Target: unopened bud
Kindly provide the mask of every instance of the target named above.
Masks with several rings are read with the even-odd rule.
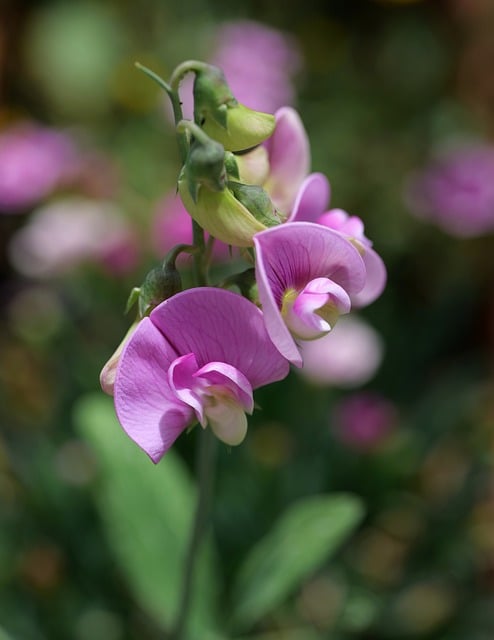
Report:
[[[221,70],[211,65],[205,65],[197,71],[194,83],[194,119],[210,137],[222,144],[227,151],[242,151],[256,146],[272,135],[275,125],[275,119],[273,115],[255,111],[239,103],[234,97]]]
[[[154,268],[149,272],[140,288],[140,291],[138,303],[140,316],[143,317],[149,313],[152,309],[165,300],[171,297],[182,290],[181,278],[173,260],[172,262],[165,262],[162,266]]]

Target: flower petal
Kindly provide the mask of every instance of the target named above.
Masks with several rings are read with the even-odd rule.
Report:
[[[170,387],[178,398],[194,410],[201,426],[205,427],[206,423],[204,415],[203,406],[200,396],[197,392],[197,385],[194,376],[198,369],[197,361],[194,354],[192,353],[179,357],[172,362],[168,371],[168,378]]]
[[[368,305],[379,297],[383,291],[385,287],[387,279],[387,272],[383,261],[379,255],[370,247],[366,247],[362,257],[366,270],[367,276],[365,285],[360,291],[351,295],[352,305],[358,307],[362,307]]]
[[[145,451],[154,462],[158,462],[185,428],[190,424],[194,416],[192,409],[178,400],[169,386],[167,370],[172,361],[176,359],[177,355],[172,346],[148,318],[144,318],[140,323],[128,341],[120,357],[114,388],[114,396],[116,412],[121,425],[129,436]]]
[[[239,444],[244,440],[247,430],[247,418],[242,406],[233,400],[227,398],[207,408],[206,413],[209,425],[216,436],[225,443],[231,446],[235,446]]]
[[[270,163],[270,175],[264,187],[268,192],[276,207],[282,212],[288,215],[292,207],[299,188],[310,169],[310,150],[308,136],[298,113],[292,107],[283,107],[275,113],[276,123],[273,135],[265,142],[268,152]]]
[[[221,362],[211,362],[206,365],[196,372],[196,376],[207,383],[208,386],[221,387],[231,393],[233,398],[242,406],[244,411],[250,414],[254,411],[254,403],[252,391],[252,387],[247,379],[239,370],[232,366]]]
[[[325,212],[329,202],[331,190],[329,182],[324,174],[320,173],[313,173],[308,176],[301,185],[296,197],[295,202],[290,215],[287,221],[297,221],[318,222],[318,218]]]
[[[365,282],[365,269],[363,261],[357,249],[339,233],[317,224],[302,222],[295,222],[281,225],[257,234],[254,239],[256,251],[256,277],[267,330],[274,344],[285,357],[297,366],[301,366],[302,360],[298,349],[281,316],[282,299],[286,291],[291,288],[300,291],[310,281],[319,277],[329,278],[341,286],[350,295],[361,290]]]
[[[220,362],[231,365],[240,371],[247,379],[254,389],[283,378],[288,374],[289,366],[272,344],[265,327],[262,314],[255,305],[239,295],[222,289],[207,287],[186,290],[161,303],[150,315],[151,322],[161,331],[178,355],[195,354],[199,367],[203,367],[209,363]]]

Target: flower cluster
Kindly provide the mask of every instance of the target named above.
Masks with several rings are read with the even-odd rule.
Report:
[[[247,432],[247,415],[254,411],[253,390],[286,377],[290,364],[303,368],[304,345],[328,336],[340,316],[375,300],[383,290],[386,278],[384,265],[365,234],[362,220],[339,209],[328,209],[329,183],[322,174],[309,174],[310,154],[307,136],[297,113],[290,108],[279,109],[274,116],[249,109],[236,100],[219,68],[190,60],[176,68],[169,85],[159,80],[171,98],[177,120],[177,134],[184,161],[178,180],[178,192],[193,221],[194,245],[178,245],[131,295],[131,302],[138,301],[139,314],[135,326],[101,372],[103,390],[114,395],[117,416],[125,431],[156,463],[182,432],[197,424],[210,427],[218,438],[231,446],[242,442]],[[247,269],[211,287],[207,270],[214,239],[241,249],[246,260],[251,262]],[[191,71],[194,75],[194,122],[181,119],[178,89],[181,79]],[[197,286],[183,291],[176,261],[183,251],[193,255]],[[204,230],[210,235],[207,245],[204,241]]]

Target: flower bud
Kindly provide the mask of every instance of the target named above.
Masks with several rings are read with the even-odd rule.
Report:
[[[182,290],[182,286],[180,274],[176,268],[174,259],[171,261],[167,261],[161,266],[154,268],[149,272],[140,288],[138,301],[139,313],[141,317],[147,315],[152,309],[165,300],[171,297]]]
[[[265,223],[257,219],[249,209],[236,198],[232,190],[227,187],[221,192],[210,190],[201,185],[198,190],[196,200],[191,195],[186,180],[181,178],[178,184],[178,189],[185,207],[194,220],[212,236],[227,244],[244,247],[253,246],[253,235],[267,228]]]
[[[100,374],[100,384],[103,391],[112,397],[114,393],[114,386],[118,364],[120,359],[121,354],[127,342],[137,327],[140,320],[136,320],[131,326],[115,351],[104,366]]]
[[[206,65],[201,69],[196,71],[196,75],[194,83],[194,119],[202,127],[206,134],[222,144],[228,151],[241,151],[256,146],[268,138],[274,132],[275,120],[273,115],[255,111],[239,103],[234,97],[221,70],[211,65]]]
[[[202,185],[213,191],[220,191],[224,188],[226,176],[225,165],[225,152],[223,146],[211,139],[207,142],[195,140],[191,146],[184,167],[185,178],[192,198],[196,200],[199,186]]]

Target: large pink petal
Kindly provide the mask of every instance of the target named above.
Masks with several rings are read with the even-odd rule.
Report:
[[[383,291],[385,287],[387,279],[387,272],[383,261],[379,255],[370,247],[366,247],[363,256],[363,261],[366,268],[366,282],[363,288],[358,292],[351,296],[353,306],[358,307],[362,307],[371,303],[379,297]]]
[[[161,331],[178,355],[195,354],[200,368],[211,362],[222,362],[233,366],[246,376],[252,387],[256,388],[283,378],[288,374],[289,366],[272,344],[265,327],[262,314],[257,307],[246,299],[232,292],[216,288],[202,287],[182,292],[165,301],[153,310],[150,317],[155,326]]]
[[[289,289],[302,290],[307,283],[316,278],[323,277],[329,278],[344,288],[348,294],[356,293],[361,290],[365,283],[365,267],[362,259],[356,248],[340,234],[320,225],[303,222],[295,222],[278,226],[259,233],[253,238],[256,251],[256,277],[267,330],[273,342],[281,353],[296,366],[301,366],[302,360],[299,350],[285,324],[280,312],[284,293]]]
[[[120,358],[114,389],[115,408],[119,421],[126,432],[150,457],[154,462],[158,462],[163,455],[171,446],[180,434],[190,423],[193,418],[193,411],[176,398],[168,383],[168,369],[170,364],[177,356],[176,352],[149,319],[145,318],[140,323],[126,345]]]
[[[270,164],[270,174],[265,186],[276,207],[287,215],[290,213],[299,188],[310,169],[310,149],[308,137],[299,115],[292,107],[284,107],[275,112],[276,124],[274,133],[265,143],[268,152]]]
[[[301,185],[296,197],[292,211],[287,221],[297,221],[318,222],[318,218],[325,212],[329,204],[331,191],[329,182],[324,174],[320,173],[313,173],[308,176]]]

